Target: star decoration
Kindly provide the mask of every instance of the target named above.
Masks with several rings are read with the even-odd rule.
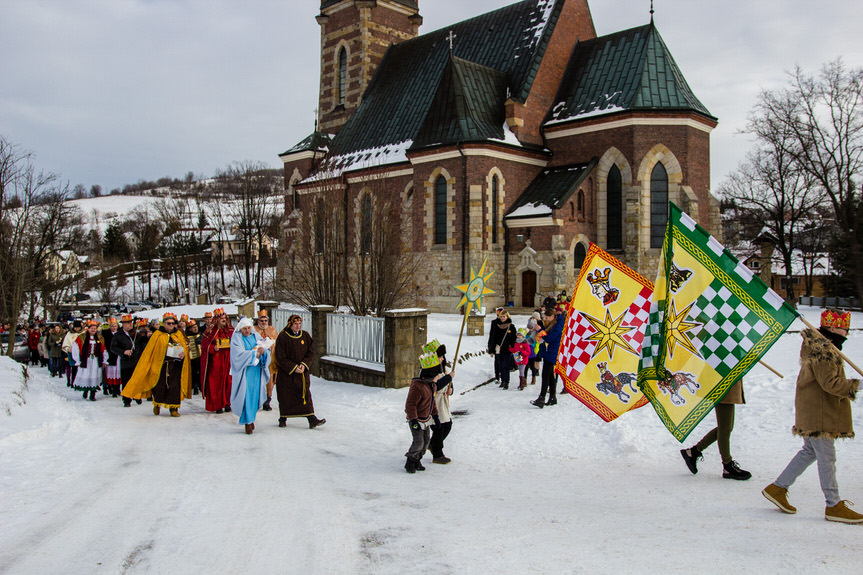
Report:
[[[666,344],[668,349],[669,357],[672,357],[678,343],[696,356],[701,357],[699,352],[694,346],[687,332],[702,325],[698,323],[685,321],[688,314],[695,302],[691,303],[678,314],[675,301],[672,299],[671,304],[671,308],[666,320]]]
[[[619,346],[633,354],[638,355],[628,342],[621,337],[636,328],[622,325],[626,310],[617,318],[613,320],[610,312],[606,309],[606,316],[604,321],[592,317],[586,314],[582,314],[593,326],[597,332],[585,338],[599,343],[593,355],[594,358],[604,347],[608,352],[609,358],[612,359],[616,346]]]
[[[456,307],[460,307],[466,304],[465,315],[469,314],[471,308],[475,305],[481,307],[482,297],[485,295],[496,293],[485,285],[487,281],[493,274],[493,272],[484,273],[487,262],[487,257],[483,262],[478,274],[471,266],[471,280],[466,284],[454,286],[465,294]]]

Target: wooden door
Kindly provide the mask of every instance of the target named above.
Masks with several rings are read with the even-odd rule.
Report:
[[[537,276],[535,271],[528,270],[522,273],[522,300],[521,305],[522,307],[533,308],[535,305],[535,299],[537,287]]]

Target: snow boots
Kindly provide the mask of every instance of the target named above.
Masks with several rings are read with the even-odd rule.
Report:
[[[160,414],[160,406],[154,403],[153,408],[153,414],[157,416]]]
[[[530,402],[533,405],[541,409],[544,407],[545,403],[544,397],[540,397]]]
[[[704,460],[701,453],[696,446],[690,447],[692,448],[680,450],[680,452],[688,468],[692,474],[698,474],[697,465],[697,460],[700,459]]]
[[[837,505],[830,507],[826,507],[825,512],[825,519],[829,521],[833,521],[851,524],[856,524],[863,523],[863,515],[860,514],[853,511],[847,507],[846,503],[854,504],[843,499]]]
[[[797,509],[788,502],[787,497],[788,490],[780,487],[774,483],[772,483],[763,489],[761,493],[767,499],[778,507],[782,512],[790,514],[796,514]]]
[[[178,409],[179,408],[169,408],[170,416],[173,417],[179,417],[180,415]]]
[[[253,428],[252,424],[247,423],[246,425],[245,423],[245,433],[249,435],[251,435],[253,432]]]
[[[557,404],[557,402],[556,397],[552,396],[548,399],[548,400],[545,405],[548,406],[552,406]]]
[[[526,377],[519,377],[519,383],[518,390],[522,390],[526,388],[527,382]]]
[[[266,400],[263,404],[262,409],[265,411],[270,411],[272,410],[271,403],[271,396],[268,395]]]
[[[433,457],[432,463],[437,464],[447,464],[451,462],[451,459],[445,456],[446,455],[441,455],[439,456]]]
[[[284,417],[280,417],[278,421],[278,427],[282,428],[286,427],[286,418]]]
[[[732,460],[730,462],[723,464],[723,470],[722,477],[727,479],[744,480],[751,478],[751,472],[741,469],[736,461]]]
[[[416,465],[416,461],[409,457],[407,457],[406,462],[404,467],[406,472],[410,474],[416,473],[417,469]]]

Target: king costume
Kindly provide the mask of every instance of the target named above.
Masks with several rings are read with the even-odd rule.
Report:
[[[159,415],[161,406],[169,408],[171,416],[178,417],[181,400],[191,398],[191,368],[185,335],[176,330],[169,332],[162,325],[150,338],[139,359],[132,376],[121,392],[122,396],[137,400],[152,396],[154,414]]]
[[[234,331],[228,320],[225,327],[220,327],[219,323],[225,312],[216,309],[212,326],[202,335],[201,350],[201,383],[203,392],[205,396],[205,406],[207,411],[218,413],[225,411],[231,411],[230,403],[231,387],[230,350],[230,341]]]

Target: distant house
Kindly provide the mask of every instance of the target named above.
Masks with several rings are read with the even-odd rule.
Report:
[[[60,250],[49,254],[45,259],[44,268],[45,279],[52,283],[73,277],[88,266],[90,261],[89,256],[78,256],[71,250]]]
[[[213,234],[210,240],[210,244],[212,251],[211,257],[216,261],[221,257],[221,261],[228,262],[237,261],[243,259],[245,240],[243,235],[239,233],[239,229],[235,228],[229,232],[221,234]],[[274,245],[274,239],[265,234],[261,237],[261,246],[264,258],[268,258],[273,253]],[[251,244],[251,254],[253,262],[258,262],[262,254],[259,252],[257,239]]]

